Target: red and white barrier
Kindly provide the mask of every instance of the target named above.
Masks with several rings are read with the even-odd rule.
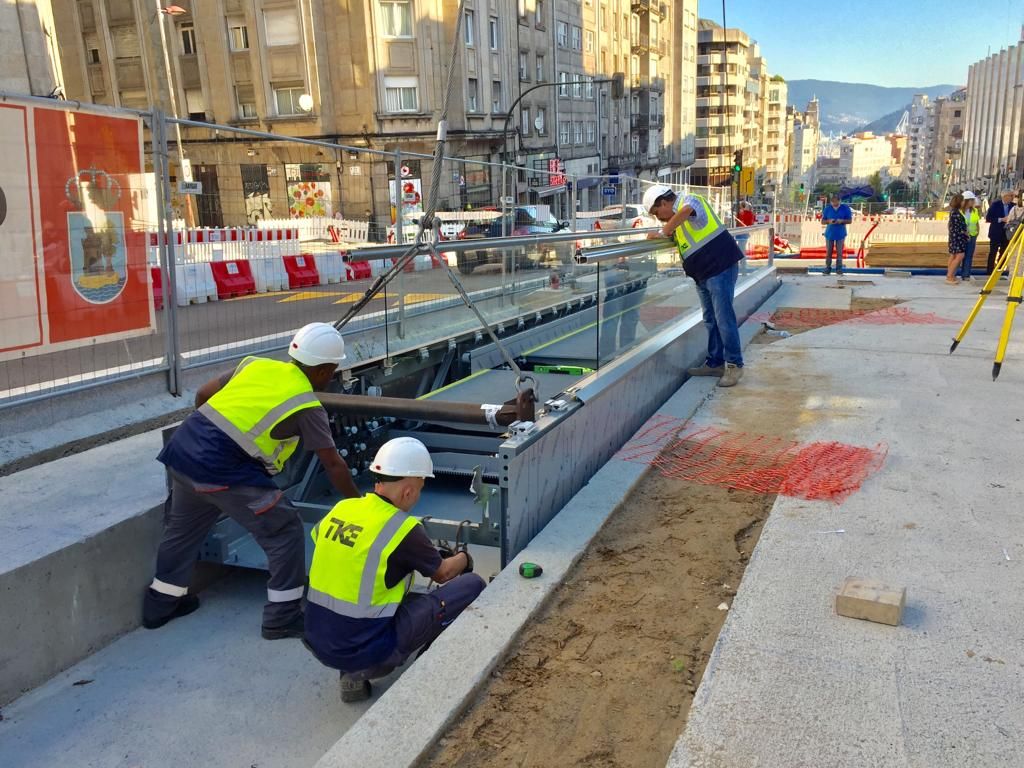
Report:
[[[315,286],[320,284],[320,278],[315,259],[310,253],[296,256],[284,256],[283,261],[288,277],[288,287],[292,289]]]

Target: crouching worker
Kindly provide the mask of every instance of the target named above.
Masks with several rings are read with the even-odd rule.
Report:
[[[386,676],[419,649],[424,649],[483,591],[485,580],[471,572],[472,563],[466,551],[443,558],[418,520],[408,514],[418,501],[426,478],[434,477],[430,454],[421,442],[411,437],[391,439],[380,448],[370,467],[375,479],[374,492],[358,499],[347,499],[338,503],[312,530],[315,548],[310,570],[305,617],[305,645],[322,663],[340,671],[342,701],[353,702],[370,698],[372,679]],[[441,586],[427,594],[409,592],[415,570]]]

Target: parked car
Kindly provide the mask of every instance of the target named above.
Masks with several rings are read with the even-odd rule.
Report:
[[[644,212],[641,206],[633,204],[626,204],[624,216],[622,205],[609,206],[602,211],[602,215],[598,218],[594,226],[603,230],[626,228],[643,228],[656,226],[655,220]]]
[[[568,230],[571,225],[554,217],[547,205],[528,205],[519,207],[487,222],[469,223],[460,239],[501,238],[506,230],[511,237],[548,234]],[[562,250],[571,255],[571,244],[567,243],[562,246],[555,244],[542,248],[518,248],[499,251],[491,249],[457,253],[458,270],[463,274],[471,274],[482,266],[501,263],[503,255],[506,269],[511,269],[514,260],[516,269],[526,269],[538,267],[554,253],[555,259],[560,258]]]

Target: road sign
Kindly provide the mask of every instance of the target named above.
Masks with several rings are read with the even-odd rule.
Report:
[[[608,179],[609,184],[614,185],[618,185],[620,182],[620,177],[617,175],[610,175]]]
[[[506,206],[513,205],[515,202],[514,197],[509,196],[501,197],[501,204]]]
[[[178,181],[178,192],[182,195],[202,195],[202,182],[194,181],[187,181],[183,179]]]
[[[617,190],[615,186],[609,186],[611,185],[602,187],[602,195],[611,197],[615,195]]]

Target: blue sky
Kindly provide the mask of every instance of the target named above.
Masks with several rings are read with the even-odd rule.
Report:
[[[726,20],[729,27],[738,27],[758,41],[771,71],[789,79],[818,79],[892,86],[919,87],[941,84],[966,84],[968,66],[993,52],[1019,41],[1024,20],[1024,0],[888,0],[864,0],[860,2],[817,0],[726,0]],[[722,0],[699,0],[699,15],[722,24]]]

